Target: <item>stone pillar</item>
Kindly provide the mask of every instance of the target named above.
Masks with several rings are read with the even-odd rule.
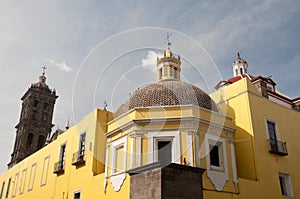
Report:
[[[128,172],[130,175],[130,199],[163,199],[180,198],[199,199],[203,199],[202,176],[204,169],[188,166],[173,163],[168,165],[156,162],[144,166],[129,170]]]

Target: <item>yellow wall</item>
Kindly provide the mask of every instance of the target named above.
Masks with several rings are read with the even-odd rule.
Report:
[[[290,174],[294,193],[294,198],[300,198],[300,193],[298,188],[300,185],[300,179],[299,156],[300,148],[298,142],[299,138],[300,120],[300,113],[285,107],[262,97],[247,77],[241,80],[222,89],[224,103],[219,107],[223,107],[222,111],[226,112],[228,116],[233,117],[236,130],[235,137],[235,144],[237,165],[239,180],[239,198],[286,198],[286,196],[282,196],[278,176],[279,172]],[[278,139],[287,142],[288,156],[282,156],[269,153],[268,142],[268,133],[266,123],[266,118],[276,122],[278,129],[279,137]],[[220,95],[217,91],[212,96],[216,99],[216,103],[220,101]]]
[[[100,147],[102,151],[94,148],[99,147],[99,143],[105,144],[105,138],[96,134],[103,134],[104,129],[101,130],[101,125],[105,126],[106,118],[111,119],[111,113],[101,110],[95,110],[88,115],[80,122],[62,134],[54,141],[37,152],[28,157],[0,176],[0,183],[5,182],[5,185],[2,198],[5,198],[7,187],[8,179],[12,177],[12,182],[10,186],[8,198],[22,198],[26,199],[41,198],[50,199],[73,198],[73,191],[82,190],[82,198],[129,198],[129,181],[124,183],[123,189],[118,192],[111,191],[112,189],[111,184],[108,183],[106,194],[104,191],[104,167],[95,168],[94,164],[95,160],[100,161],[103,166],[104,155],[99,159],[97,155],[101,154],[105,154],[104,151],[105,145]],[[72,165],[72,154],[78,151],[79,137],[79,133],[87,132],[86,141],[86,160],[85,165],[77,167]],[[59,160],[60,147],[62,143],[66,143],[65,169],[63,174],[58,175],[53,173],[54,169],[54,163]],[[23,170],[27,170],[26,176],[22,176]],[[32,166],[35,165],[35,172],[31,172]],[[44,164],[45,159],[50,161],[45,166]],[[15,180],[16,173],[19,177],[17,181]],[[99,141],[95,143],[95,135]],[[98,150],[98,154],[93,153]],[[23,190],[23,194],[19,192]]]

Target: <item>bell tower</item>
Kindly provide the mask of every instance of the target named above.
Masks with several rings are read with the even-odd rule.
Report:
[[[43,66],[43,71],[40,77],[38,82],[31,85],[25,93],[21,99],[22,101],[22,108],[19,121],[15,128],[16,128],[16,136],[13,151],[11,155],[11,160],[8,164],[8,168],[12,167],[19,162],[32,154],[43,147],[45,145],[46,139],[49,133],[51,133],[51,128],[53,127],[52,120],[55,102],[58,97],[56,93],[55,89],[51,90],[46,83],[45,68]]]
[[[235,77],[241,75],[248,74],[247,71],[248,67],[248,63],[243,59],[241,58],[239,53],[237,53],[238,58],[237,56],[236,62],[235,60],[232,65],[233,75]]]

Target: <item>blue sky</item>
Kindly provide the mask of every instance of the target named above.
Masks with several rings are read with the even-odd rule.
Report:
[[[44,65],[48,68],[46,72],[47,82],[50,87],[56,89],[59,96],[57,101],[53,123],[56,125],[53,129],[64,127],[69,116],[72,125],[96,107],[102,108],[103,102],[108,101],[109,109],[114,110],[129,97],[130,91],[137,87],[156,81],[155,65],[145,65],[162,52],[165,47],[164,39],[167,31],[171,33],[172,49],[183,57],[183,64],[182,68],[185,80],[195,84],[208,92],[212,91],[213,80],[217,84],[219,80],[232,77],[231,64],[236,58],[236,53],[240,52],[242,57],[249,63],[249,73],[253,75],[272,76],[279,90],[291,97],[296,97],[300,95],[299,86],[300,41],[299,37],[300,25],[300,1],[287,0],[205,1],[114,1],[72,0],[16,1],[0,1],[0,56],[1,82],[0,86],[1,98],[0,108],[1,122],[1,135],[0,172],[4,172],[9,161],[14,142],[15,132],[14,126],[18,123],[21,105],[20,98],[31,84],[37,81]],[[193,70],[198,72],[195,76]]]

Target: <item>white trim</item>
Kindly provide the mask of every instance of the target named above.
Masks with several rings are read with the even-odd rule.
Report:
[[[267,135],[267,139],[270,139],[269,134],[268,125],[268,121],[274,123],[275,127],[275,131],[276,139],[279,140],[280,140],[279,132],[277,122],[274,120],[268,117],[265,117],[265,126]]]
[[[141,140],[142,136],[140,135],[136,135],[136,167],[140,167],[141,165],[141,160],[142,160],[141,158],[142,152],[141,143],[142,145]]]
[[[214,146],[218,147],[218,154],[219,162],[218,160],[219,166],[213,165],[212,165],[210,161],[210,168],[214,170],[218,170],[222,171],[224,169],[223,166],[223,155],[224,151],[223,142],[219,142],[214,140],[210,140],[208,141],[209,149],[209,160],[210,158],[210,150],[211,150],[210,146]]]
[[[238,179],[237,174],[236,161],[235,152],[234,143],[232,142],[230,142],[230,146],[231,160],[232,170],[233,176],[233,180],[236,186],[238,185]]]
[[[187,132],[187,148],[188,158],[187,165],[192,166],[194,166],[193,149],[193,134],[195,133],[191,132]]]
[[[222,138],[209,134],[205,134],[205,139],[204,144],[205,142],[206,156],[206,163],[207,175],[210,179],[217,191],[222,191],[224,186],[225,186],[226,181],[229,179],[228,172],[227,152],[226,149],[226,140]],[[215,170],[211,170],[215,168],[210,165],[210,161],[209,152],[210,154],[209,144],[213,142],[214,143],[218,142],[221,143],[222,147],[219,148],[223,150],[222,155],[223,153],[223,162],[221,162],[223,167],[223,171]]]
[[[172,141],[172,163],[180,163],[180,155],[181,157],[180,148],[180,136],[179,131],[173,131],[169,132],[149,132],[148,135],[148,163],[153,163],[155,159],[156,162],[157,160],[157,150],[155,150],[155,143],[157,142],[156,140],[166,139]]]
[[[111,166],[112,164],[111,171],[111,175],[116,174],[116,172],[114,172],[116,168],[116,156],[117,148],[121,147],[122,146],[124,147],[123,158],[123,164],[121,173],[122,172],[126,170],[127,150],[127,137],[123,137],[125,138],[119,139],[118,140],[111,143],[112,147],[112,162]]]
[[[80,193],[80,199],[82,198],[82,189],[78,189],[78,190],[73,191],[73,194],[72,199],[74,199],[75,194]]]
[[[126,172],[125,174],[127,162],[127,137],[123,137],[123,138],[117,140],[111,143],[112,147],[112,157],[111,161],[112,161],[110,181],[112,184],[115,192],[119,191],[126,177]],[[122,146],[124,147],[123,158],[123,162],[122,171],[120,172],[115,172],[116,166],[116,154],[117,148],[121,147]]]
[[[130,169],[133,168],[134,160],[134,137],[132,134],[130,137],[130,167],[129,165]]]
[[[123,173],[119,173],[116,175],[110,177],[110,180],[114,189],[115,192],[117,192],[121,189],[121,185],[122,186],[124,181],[126,178],[126,174],[124,171]]]
[[[200,169],[200,144],[199,135],[196,131],[195,136],[195,146],[196,144],[195,148],[196,152],[195,151],[196,158],[195,156],[196,160],[196,167],[199,167]]]
[[[294,197],[293,186],[292,188],[291,176],[288,174],[283,173],[279,173],[279,177],[285,178],[284,179],[285,188],[284,186],[284,192],[286,192],[286,194],[282,194],[283,196]]]
[[[42,171],[41,182],[40,186],[42,186],[46,185],[48,176],[48,173],[50,161],[50,155],[49,155],[45,157],[44,160],[43,167]]]
[[[105,160],[105,173],[103,187],[104,185],[104,193],[106,192],[107,184],[108,169],[109,151],[110,145],[106,145]]]

